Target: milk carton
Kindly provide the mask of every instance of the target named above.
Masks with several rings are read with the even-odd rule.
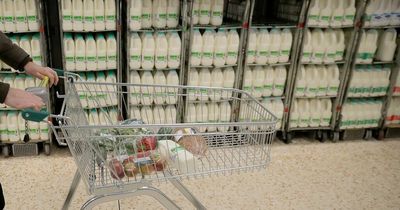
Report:
[[[177,114],[176,107],[173,105],[168,105],[167,107],[166,105],[165,111],[165,115],[166,123],[169,124],[175,124],[177,122],[176,119]]]
[[[180,64],[181,56],[181,40],[178,33],[176,32],[172,32],[168,38],[168,67],[171,68],[179,68]]]
[[[85,55],[86,57],[86,45],[85,41],[82,36],[83,35],[77,34],[75,34],[75,39],[74,37],[75,43],[75,69],[79,71],[84,71],[86,68],[85,59],[86,61]]]
[[[153,35],[150,33],[148,31],[142,39],[142,68],[145,69],[152,69],[154,66],[155,46],[155,41]]]
[[[72,0],[72,4],[73,8],[72,12],[73,16],[73,30],[76,31],[83,31],[83,4],[82,0]]]
[[[64,36],[64,51],[66,66],[65,65],[66,70],[72,71],[70,70],[75,70],[75,43],[73,37],[72,39],[72,34],[68,33],[65,33]]]
[[[200,11],[199,20],[199,24],[205,25],[210,23],[211,13],[211,0],[202,0],[200,4]]]
[[[97,58],[97,65],[96,69],[99,70],[108,68],[107,67],[107,44],[106,40],[103,35],[99,33],[100,34],[96,34],[96,46],[97,54],[96,52]]]
[[[167,85],[172,86],[178,86],[179,84],[179,78],[178,74],[175,70],[171,70],[170,72],[169,70],[166,78],[167,82]],[[173,88],[168,88],[168,96],[166,100],[167,104],[176,104],[178,99],[178,88],[175,88],[171,87]]]
[[[226,62],[227,65],[233,65],[237,63],[239,47],[239,36],[236,30],[231,29],[228,33],[227,38],[228,45],[227,49]]]
[[[28,30],[27,18],[26,9],[25,0],[14,0],[14,12],[16,28],[16,31],[21,32],[29,31]]]
[[[174,28],[178,26],[179,21],[180,1],[178,0],[168,0],[167,7],[167,27],[172,28]]]
[[[211,4],[211,17],[210,21],[211,25],[213,25],[218,26],[222,24],[223,16],[224,0],[213,0]]]
[[[289,60],[291,50],[293,39],[293,37],[291,31],[288,29],[283,29],[280,34],[281,37],[279,59],[277,60],[281,63],[284,62],[288,62]]]
[[[96,31],[100,31],[105,30],[105,11],[104,0],[94,0],[94,9],[95,25],[95,29]]]
[[[153,101],[153,98],[154,88],[150,86],[142,86],[141,89],[142,96],[141,100],[141,104],[146,105],[151,105]],[[152,73],[149,71],[143,71],[141,75],[141,84],[145,84],[150,85],[154,84],[154,79]]]
[[[86,40],[85,44],[86,48],[85,52],[86,62],[86,69],[90,71],[92,71],[97,69],[97,48],[96,43],[92,35],[91,34],[87,34],[86,36]]]
[[[106,18],[105,24],[105,28],[108,30],[116,30],[116,4],[115,0],[104,0],[105,2],[105,20]]]
[[[167,1],[165,0],[153,0],[152,15],[152,23],[154,27],[159,28],[164,28],[166,27],[167,15]]]
[[[107,51],[107,69],[116,69],[117,67],[117,46],[116,39],[113,33],[109,33],[106,35]]]
[[[257,44],[256,46],[257,52],[256,56],[255,61],[257,64],[266,64],[268,61],[270,49],[270,36],[267,29],[262,29],[258,32],[257,37]]]
[[[281,45],[280,47],[281,41],[281,33],[279,29],[272,29],[269,35],[270,35],[270,45],[269,47],[270,55],[267,62],[273,64],[278,62],[279,61],[280,53]]]
[[[26,12],[27,16],[28,24],[29,31],[38,31],[39,29],[38,15],[37,12],[36,4],[35,0],[26,0]],[[72,9],[72,5],[70,5],[71,10]],[[69,30],[71,30],[70,28]]]
[[[130,98],[130,104],[136,105],[140,103],[141,94],[140,86],[129,86]],[[134,84],[139,85],[141,84],[141,78],[138,72],[139,71],[130,71],[130,84]]]
[[[197,29],[195,29],[193,33],[193,38],[191,50],[191,58],[190,58],[192,67],[193,66],[197,66],[200,65],[201,61],[202,50],[203,44],[203,39],[201,34],[199,30]]]
[[[226,61],[227,44],[228,46],[226,32],[222,29],[221,29],[216,33],[215,37],[214,56],[213,63],[215,67],[224,66]]]
[[[160,32],[159,32],[155,38],[155,68],[158,69],[163,69],[167,67],[168,62],[167,57],[168,59],[168,42],[166,37],[164,33]]]
[[[141,24],[142,12],[142,8],[143,0],[135,0],[131,1],[129,24],[131,30],[138,30],[142,27]]]
[[[154,1],[145,0],[142,4],[142,13],[141,24],[142,28],[150,28],[152,25],[152,9],[153,7],[152,2]]]
[[[215,31],[208,29],[204,32],[203,37],[202,57],[201,61],[201,65],[205,66],[209,66],[212,65],[214,56],[214,37]]]

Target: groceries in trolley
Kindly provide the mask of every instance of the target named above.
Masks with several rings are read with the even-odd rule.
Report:
[[[348,90],[348,97],[373,97],[382,96],[386,95],[389,85],[390,80],[389,79],[391,72],[391,65],[358,65],[354,70],[350,83]]]
[[[379,30],[372,29],[368,30],[362,30],[359,47],[356,56],[356,63],[364,63],[368,64],[373,62],[373,60],[388,62],[393,61],[395,53],[397,46],[397,31],[394,29]]]
[[[381,118],[382,100],[378,99],[368,99],[365,98],[361,99],[350,99],[343,105],[342,112],[342,117],[341,121],[340,128],[371,128],[379,126],[380,120]]]
[[[354,20],[356,13],[356,7],[355,0],[312,0],[310,4],[307,20],[307,24],[310,26],[318,26],[325,27],[330,26],[334,27],[349,26],[353,25]]]

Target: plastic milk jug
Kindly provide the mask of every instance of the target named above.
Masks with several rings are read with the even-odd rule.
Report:
[[[203,25],[208,24],[210,23],[211,13],[211,0],[202,0],[200,4],[200,10],[199,19],[199,23]]]
[[[20,37],[19,46],[23,49],[29,54],[31,54],[30,38],[30,36],[28,35],[24,35]]]
[[[166,96],[166,92],[165,88],[159,87],[154,87],[154,93],[155,91],[154,99],[154,103],[157,104],[162,104],[165,102]],[[154,75],[154,84],[161,85],[165,85],[167,84],[167,80],[163,71],[156,71]]]
[[[232,88],[234,87],[235,77],[235,72],[233,68],[232,67],[228,67],[223,70],[223,87],[228,88]]]
[[[296,81],[295,96],[303,96],[305,95],[307,82],[306,75],[306,69],[304,65],[302,65],[299,71],[297,76],[296,77]]]
[[[142,96],[141,101],[142,104],[145,105],[151,105],[153,101],[153,96],[154,88],[150,86],[142,86],[141,89]],[[149,71],[144,71],[141,76],[141,84],[151,85],[154,84],[154,79],[152,73]]]
[[[250,67],[246,67],[244,71],[243,88],[243,90],[249,93],[250,94],[252,94],[253,90],[252,77],[252,69]]]
[[[313,51],[311,60],[315,63],[320,63],[324,60],[326,47],[325,43],[324,34],[322,30],[318,28],[319,29],[314,29],[312,32],[312,38],[311,36],[312,44],[312,49]]]
[[[212,79],[211,83],[211,87],[223,87],[224,83],[224,79],[222,71],[220,68],[216,68],[211,71],[211,77]],[[221,98],[222,92],[217,90],[210,90],[213,91],[209,93],[210,95],[210,99],[213,100],[218,100]]]
[[[392,7],[392,12],[390,21],[390,25],[399,25],[400,23],[400,1],[398,0],[392,0],[391,9]]]
[[[198,103],[194,106],[196,106],[196,121],[199,123],[204,123],[208,122],[208,107],[206,103]],[[203,126],[205,127],[201,127],[198,129],[202,132],[205,132],[207,128],[207,127]]]
[[[129,64],[131,69],[137,69],[141,67],[142,48],[142,44],[141,39],[137,33],[135,32],[136,33],[132,33],[130,39],[130,62]]]
[[[8,111],[7,116],[7,123],[8,137],[9,141],[14,142],[19,140],[18,131],[18,123],[17,112],[15,111]]]
[[[142,8],[143,0],[132,0],[130,4],[131,4],[130,11],[130,18],[129,25],[131,30],[137,30],[141,29],[142,25],[141,27],[142,19],[141,21],[142,15]]]
[[[236,30],[232,29],[228,32],[227,36],[228,48],[227,47],[226,64],[228,65],[233,65],[237,63],[239,47],[239,36]]]
[[[154,123],[157,124],[165,124],[166,122],[165,112],[164,108],[160,105],[157,105],[153,107],[153,113]]]
[[[378,35],[378,31],[373,29],[372,30],[368,30],[366,33],[366,45],[365,47],[368,57],[366,60],[367,63],[371,63],[375,54],[375,53],[377,49]]]
[[[270,55],[267,62],[273,64],[278,62],[279,61],[280,53],[281,45],[280,47],[281,41],[281,31],[278,29],[272,29],[270,32],[269,37],[270,35],[270,45],[269,47]]]
[[[106,88],[103,88],[99,85],[96,86],[98,92],[96,93],[97,97],[98,104],[102,107],[107,106],[107,103],[110,102],[111,99],[109,94],[108,91],[109,91],[107,85]],[[96,72],[96,83],[106,83],[106,78],[104,72]],[[104,91],[107,91],[105,94]]]
[[[288,29],[283,29],[280,34],[281,37],[279,59],[278,59],[280,63],[287,62],[289,61],[290,54],[293,40],[293,37],[291,31]]]
[[[17,75],[14,80],[14,84],[16,88],[21,89],[25,89],[25,76],[21,74],[19,75]]]
[[[344,6],[345,0],[333,0],[332,3],[333,8],[332,13],[332,14],[330,22],[330,26],[337,27],[342,25],[343,24],[344,16]]]
[[[4,19],[3,14],[3,9],[0,9],[0,31],[5,31],[4,25],[4,21],[3,23],[4,20],[3,17]],[[0,6],[3,7],[3,0],[0,0]],[[1,66],[0,64],[0,68],[1,70]]]
[[[189,71],[188,82],[188,86],[198,86],[199,84],[199,75],[198,71],[194,68],[193,68]],[[188,96],[189,100],[196,100],[197,97],[196,96],[197,93],[196,92],[194,89],[189,88],[188,91]]]
[[[151,106],[143,106],[141,109],[141,117],[143,121],[147,124],[154,124],[154,120],[153,111],[151,108]],[[157,115],[156,117],[158,117]]]
[[[160,32],[155,36],[155,65],[156,69],[163,69],[167,67],[167,63],[168,63],[167,59],[168,53],[168,42],[166,37],[164,33]]]
[[[168,0],[167,13],[167,27],[172,28],[174,28],[178,26],[179,20],[180,5],[180,1],[178,0]]]
[[[327,65],[328,79],[329,83],[328,84],[328,90],[327,95],[333,96],[334,95],[336,96],[338,92],[340,82],[339,75],[339,69],[337,65],[329,65],[328,67]]]
[[[94,89],[93,92],[87,93],[88,105],[89,108],[93,108],[98,106],[97,100],[96,95],[97,97],[97,86],[91,85],[90,87]],[[90,72],[86,73],[86,81],[88,82],[95,83],[96,81],[95,74],[93,72]],[[85,90],[84,88],[83,90]]]
[[[179,84],[179,78],[178,74],[175,70],[171,70],[170,72],[169,70],[166,78],[167,80],[167,85],[174,86],[180,85]],[[176,104],[177,102],[178,96],[177,98],[178,90],[177,88],[168,88],[168,96],[166,102],[169,104]]]
[[[367,31],[363,30],[361,32],[360,43],[357,52],[356,59],[356,63],[365,63],[365,61],[368,57],[366,50],[366,32]]]
[[[331,29],[327,29],[324,36],[325,38],[325,42],[326,48],[325,55],[324,60],[323,58],[324,63],[332,63],[335,61],[337,50],[337,39],[335,31]]]
[[[383,26],[384,24],[384,19],[385,19],[384,15],[386,7],[386,1],[384,0],[380,0],[378,1],[377,2],[377,8],[374,12],[371,19],[371,24],[374,26]]]
[[[317,65],[318,71],[318,77],[320,81],[319,82],[319,88],[317,94],[319,96],[323,96],[327,95],[329,82],[328,74],[327,69],[325,65],[319,65],[318,67]]]
[[[390,25],[391,18],[392,14],[392,7],[391,9],[392,4],[392,0],[383,0],[381,4],[381,5],[383,8],[383,16],[382,23],[379,25],[385,26]]]
[[[193,6],[192,19],[193,25],[195,25],[199,24],[200,7],[201,0],[194,0],[193,2]]]
[[[2,3],[3,19],[4,23],[5,31],[10,32],[15,32],[16,30],[16,26],[14,23],[15,14],[14,13],[14,7],[13,0],[3,0]]]
[[[108,93],[111,100],[107,100],[107,105],[117,105],[118,103],[117,86],[113,86],[107,85],[107,90],[108,88],[109,93]],[[108,71],[107,73],[106,82],[109,83],[116,83],[117,81],[116,75],[115,75],[114,71]]]
[[[169,124],[175,124],[176,122],[176,117],[177,113],[176,109],[174,105],[168,105],[165,109],[165,115],[166,123]]]
[[[65,65],[66,70],[75,70],[75,44],[71,34],[69,33],[65,33],[64,36],[64,46],[66,66]]]
[[[258,30],[256,29],[250,29],[249,34],[249,39],[248,37],[249,42],[247,48],[247,55],[246,53],[247,58],[247,60],[246,58],[248,64],[255,63],[256,59],[257,42],[257,38]]]
[[[225,101],[226,102],[221,102],[219,106],[219,110],[220,112],[219,117],[219,121],[222,123],[226,123],[230,122],[231,112],[231,107],[230,103]],[[219,126],[218,129],[218,131],[223,132],[227,132],[229,128],[230,127],[224,126]]]
[[[82,0],[72,0],[72,4],[73,8],[72,12],[73,16],[73,30],[76,31],[83,31],[83,4]]]
[[[96,34],[96,39],[97,61],[97,65],[96,69],[99,70],[106,69],[107,63],[107,44],[106,40],[102,34]]]
[[[211,25],[217,26],[221,25],[223,20],[223,16],[224,0],[212,0],[211,3],[211,19],[210,21]]]
[[[319,18],[320,13],[320,9],[323,9],[321,8],[320,7],[320,0],[312,0],[310,4],[310,6],[308,12],[308,25],[312,26],[316,26],[320,23],[319,22],[320,16]]]
[[[191,50],[191,64],[192,66],[196,66],[200,65],[201,61],[202,54],[203,40],[202,36],[199,30],[197,29],[194,30],[192,45]]]
[[[107,69],[116,69],[117,67],[117,46],[116,39],[113,33],[109,33],[106,35],[107,51]]]
[[[36,4],[35,0],[26,0],[26,12],[27,16],[28,24],[29,31],[38,31],[39,29],[38,17],[37,12]],[[70,5],[71,9],[72,8],[71,6],[73,5]],[[71,12],[73,11],[71,10],[70,10]],[[72,28],[68,29],[71,30],[71,29]],[[71,13],[70,14],[71,16]]]
[[[258,66],[254,68],[252,72],[252,81],[254,90],[253,95],[254,97],[258,98],[262,97],[263,93],[264,85],[265,73],[261,66]]]
[[[302,127],[308,127],[310,124],[310,118],[311,120],[310,111],[310,104],[308,99],[300,99],[299,102],[299,111],[300,109],[299,118],[299,126]]]
[[[299,100],[295,100],[293,103],[293,105],[290,115],[290,127],[295,128],[295,127],[299,127],[299,114],[300,114],[298,106],[299,106],[298,103]],[[302,110],[303,113],[306,110]]]
[[[106,125],[111,124],[109,117],[104,111],[99,111],[98,114],[99,125]]]
[[[319,26],[323,26],[325,27],[329,25],[331,19],[333,6],[332,3],[333,0],[320,0],[320,13]]]
[[[313,97],[315,97],[317,94],[319,87],[318,69],[313,65],[308,65],[310,66],[306,67],[306,73],[307,85],[306,96]]]
[[[150,28],[152,25],[152,7],[153,9],[152,2],[154,1],[144,0],[142,6],[142,13],[141,24],[142,28]]]
[[[278,118],[277,127],[279,130],[281,127],[281,123],[283,116],[284,109],[284,105],[282,101],[283,100],[278,99],[276,100],[274,100],[275,112]]]
[[[107,30],[116,30],[116,5],[115,0],[105,0],[105,19],[106,17],[105,25]]]
[[[379,11],[380,3],[379,5],[379,0],[372,0],[370,1],[369,1],[366,7],[366,9],[364,15],[364,26],[372,26],[373,24],[372,22],[373,16],[377,16],[374,14],[378,9]]]
[[[344,18],[343,23],[342,25],[346,26],[353,25],[354,20],[356,12],[355,4],[355,0],[346,0],[343,5],[345,6],[344,11]]]
[[[186,122],[193,123],[195,123],[197,121],[196,118],[196,107],[193,103],[189,103],[187,107],[186,114]]]
[[[86,69],[85,58],[86,53],[85,52],[86,48],[86,44],[84,39],[83,39],[82,35],[78,34],[75,34],[75,69],[81,71],[85,70]]]
[[[345,38],[344,33],[342,29],[339,29],[334,31],[335,35],[336,33],[336,44],[334,44],[336,48],[336,52],[335,61],[338,61],[343,60],[345,47]]]
[[[213,63],[215,67],[223,66],[225,65],[227,48],[228,43],[227,42],[227,38],[225,30],[221,29],[218,29],[220,30],[216,33],[215,38],[214,58]]]
[[[199,86],[208,87],[212,86],[211,85],[211,74],[209,69],[207,68],[201,68],[199,72]],[[201,96],[198,98],[201,100],[207,100],[208,98],[208,94],[202,91],[200,92]]]
[[[129,86],[130,98],[130,104],[136,105],[140,103],[140,99],[141,97],[140,92],[141,94],[140,86]],[[130,84],[134,84],[139,85],[141,84],[141,78],[138,72],[139,71],[130,71]]]
[[[256,63],[259,64],[265,64],[268,62],[270,47],[270,36],[267,29],[261,29],[257,34],[257,38],[256,49],[257,53],[255,59]]]
[[[96,31],[100,31],[105,30],[105,9],[104,0],[94,0],[94,6],[95,24],[95,29]],[[76,0],[72,0],[74,1]]]
[[[33,35],[30,41],[31,41],[31,56],[33,60],[33,62],[38,63],[36,64],[42,65],[41,45],[40,42],[40,34],[36,33],[38,34]]]
[[[396,47],[397,31],[394,29],[387,29],[380,35],[379,44],[378,51],[377,49],[376,57],[378,60],[385,61],[391,61],[393,60],[396,49],[397,45]]]
[[[152,15],[152,23],[154,27],[159,28],[165,28],[167,23],[167,1],[165,0],[153,0]]]
[[[332,112],[332,104],[330,99],[322,99],[321,101],[320,99],[321,105],[321,109],[322,113],[320,121],[320,126],[329,126],[331,120]]]
[[[217,103],[208,103],[208,122],[213,123],[217,123],[219,121],[220,117],[220,112],[219,107]],[[217,127],[213,126],[208,126],[207,129],[208,132],[215,132],[217,129]]]
[[[14,11],[15,19],[16,31],[21,32],[23,32],[28,31],[27,17],[26,19],[27,14],[26,13],[25,0],[14,0]]]
[[[86,51],[85,55],[86,59],[86,69],[92,71],[97,69],[97,59],[96,54],[97,52],[96,43],[92,35],[91,34],[87,34],[86,37]]]
[[[323,112],[322,113],[321,105],[321,101],[318,99],[310,99],[310,127],[316,127],[320,126],[321,120],[321,116]]]
[[[189,174],[191,173],[195,173],[196,171],[196,167],[200,166],[201,162],[200,164],[197,159],[193,156],[194,155],[183,148],[183,147],[173,141],[169,140],[161,140],[163,141],[158,141],[158,143],[159,149],[158,147],[159,152],[164,159],[169,161],[173,167],[177,169],[181,173]]]
[[[95,27],[94,26],[94,4],[93,0],[84,0],[83,2],[84,6],[83,19],[83,29],[86,31],[93,31]]]
[[[172,32],[168,38],[168,67],[171,68],[177,68],[180,66],[181,54],[181,40],[178,33],[176,32]]]
[[[0,140],[4,142],[8,141],[9,140],[8,136],[8,132],[7,123],[8,123],[7,118],[7,112],[5,111],[0,111]]]
[[[212,30],[207,29],[202,36],[203,40],[202,54],[201,65],[205,66],[209,66],[212,65],[213,61],[214,53],[214,36],[215,32]]]
[[[274,68],[274,86],[272,95],[275,96],[282,96],[284,91],[286,79],[287,74],[286,69],[284,66],[278,66]]]
[[[312,42],[313,43],[311,32],[309,29],[306,29],[305,34],[304,32],[305,39],[304,37],[303,51],[301,59],[302,62],[310,62],[311,60],[313,48]]]
[[[272,95],[272,93],[274,86],[275,73],[274,69],[270,66],[266,66],[263,68],[264,74],[263,90],[262,96],[267,97]]]

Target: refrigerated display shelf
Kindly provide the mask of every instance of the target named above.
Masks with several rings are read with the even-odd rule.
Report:
[[[326,96],[294,96],[295,99],[324,99],[335,98],[338,96],[336,95],[333,96],[333,95],[328,96],[324,95]]]
[[[331,130],[331,127],[329,126],[323,126],[319,127],[289,127],[289,131],[300,131],[305,130],[303,131],[316,130]]]
[[[383,29],[396,28],[400,28],[400,25],[388,25],[384,26],[364,26],[361,28],[366,29]]]
[[[139,68],[130,68],[130,71],[163,71],[176,70],[180,70],[180,67],[176,67],[178,68],[160,68],[162,69],[158,68],[147,69]]]
[[[302,65],[307,65],[309,64],[312,65],[310,64],[315,65],[325,65],[340,64],[344,64],[347,62],[344,60],[340,60],[342,61],[327,62],[315,63],[317,62],[301,62]]]
[[[339,26],[323,26],[311,25],[307,25],[307,28],[313,28],[328,29],[344,29],[351,28],[355,27],[353,25]]]
[[[291,62],[284,62],[286,63],[282,63],[268,64],[253,64],[255,63],[249,64],[245,64],[248,66],[284,66],[291,65]]]
[[[364,63],[356,62],[356,65],[372,65],[387,64],[392,64],[396,61],[374,61],[370,63]]]
[[[182,26],[177,26],[179,27],[169,28],[146,28],[135,30],[133,30],[129,29],[130,32],[171,32],[175,31],[177,32],[182,31]]]
[[[1,31],[5,34],[17,34],[32,33],[39,33],[42,31],[37,30],[35,31],[19,31],[9,32]]]
[[[212,65],[208,66],[201,65],[197,65],[193,66],[195,65],[190,65],[191,68],[224,68],[233,67],[237,67],[237,64],[232,64],[234,65],[230,65],[216,66]]]
[[[110,32],[116,32],[117,30],[118,29],[114,29],[110,30],[104,30],[94,31],[96,30],[91,31],[87,31],[81,30],[82,31],[70,30],[63,30],[64,33],[95,33]]]

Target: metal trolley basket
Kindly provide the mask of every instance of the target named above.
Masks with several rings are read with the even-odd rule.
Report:
[[[270,160],[270,145],[275,136],[276,118],[255,99],[247,93],[236,89],[155,85],[143,85],[112,83],[96,83],[83,81],[75,74],[65,72],[65,95],[59,96],[64,99],[61,114],[49,116],[57,120],[59,126],[51,125],[58,142],[66,141],[77,166],[77,170],[63,208],[67,210],[78,183],[82,179],[89,193],[94,196],[83,205],[81,209],[90,209],[101,203],[137,195],[149,195],[169,209],[180,209],[159,190],[151,186],[152,181],[170,181],[190,201],[199,209],[206,209],[182,184],[178,179],[192,177],[202,177],[214,174],[229,174],[235,171],[246,171],[265,168]],[[178,138],[192,138],[202,147],[201,151],[191,152],[173,142]],[[120,122],[122,109],[130,111],[129,119],[141,119],[145,124],[136,121],[126,124]],[[87,108],[95,108],[100,120],[93,120],[93,116],[87,114]],[[189,107],[196,103],[196,120],[191,116]],[[216,110],[222,103],[232,108]],[[154,101],[163,103],[154,112]],[[31,120],[35,113],[25,113],[25,117]],[[154,139],[158,139],[156,148],[150,144]],[[211,107],[207,110],[208,114],[202,113],[206,107]],[[181,132],[189,129],[194,132]],[[212,122],[206,122],[210,116]],[[204,106],[212,103],[215,106]],[[55,131],[61,130],[61,134]]]

